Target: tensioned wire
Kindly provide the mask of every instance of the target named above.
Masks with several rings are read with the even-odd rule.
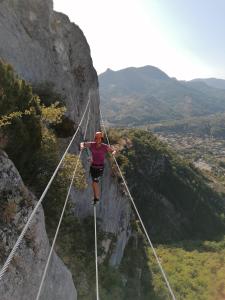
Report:
[[[99,292],[98,275],[98,263],[97,246],[97,234],[96,217],[96,204],[94,204],[94,223],[95,239],[95,259],[96,275],[96,299],[99,300]]]
[[[41,281],[36,299],[37,300],[39,300],[43,286],[44,282],[47,272],[51,258],[52,254],[55,244],[58,234],[61,224],[64,214],[68,201],[73,184],[75,177],[77,169],[80,159],[82,152],[82,148],[79,153],[79,154],[74,170],[69,187],[65,201],[61,214],[58,224],[53,241],[48,257],[43,274],[41,280]],[[84,134],[84,141],[87,133],[87,129],[89,121],[90,113],[90,106],[89,108],[86,126]]]
[[[98,268],[98,262],[97,245],[97,225],[96,218],[97,220],[96,215],[96,203],[94,203],[94,225],[95,241],[95,263],[96,279],[96,299],[99,300],[99,285],[98,281],[99,283]],[[84,149],[88,152],[87,153],[89,159],[89,153],[88,148],[86,148]],[[102,184],[102,178],[101,180],[101,186]],[[102,191],[102,188],[101,189]]]
[[[116,165],[119,171],[121,177],[123,181],[130,199],[132,203],[136,213],[139,219],[142,226],[144,232],[152,250],[158,264],[161,272],[168,288],[170,293],[173,300],[176,300],[176,298],[171,287],[166,274],[161,264],[155,249],[151,241],[146,229],[139,213],[134,201],[133,197],[132,197],[126,182],[121,170],[116,159],[114,155],[112,155]],[[108,145],[110,146],[110,144],[107,132],[104,124],[102,114],[100,109],[100,115],[102,126],[104,130],[106,137]]]
[[[91,98],[89,93],[89,98],[82,117],[78,126],[71,140],[62,157],[52,176],[49,181],[45,189],[37,203],[35,207],[30,215],[28,220],[23,229],[14,246],[9,255],[2,268],[0,272],[0,282],[4,275],[10,263],[14,256],[16,251],[20,244],[25,234],[28,229],[33,218],[44,198],[49,189],[51,184],[57,173],[64,159],[78,132],[80,128],[87,110]]]

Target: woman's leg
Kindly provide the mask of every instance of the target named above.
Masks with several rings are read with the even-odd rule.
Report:
[[[92,184],[94,196],[95,199],[99,199],[100,197],[99,183],[94,181],[93,180]]]
[[[100,190],[99,181],[103,174],[103,170],[104,170],[103,168],[99,169],[93,168],[91,165],[90,170],[90,171],[92,178],[92,185],[94,196],[94,200],[95,202],[99,200],[100,198]]]

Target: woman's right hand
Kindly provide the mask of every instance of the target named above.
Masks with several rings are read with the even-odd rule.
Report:
[[[84,142],[81,142],[80,145],[80,150],[83,150],[84,148]]]

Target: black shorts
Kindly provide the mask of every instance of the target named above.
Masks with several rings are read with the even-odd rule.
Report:
[[[93,166],[90,167],[90,172],[93,182],[99,182],[100,177],[102,177],[104,169],[104,167],[98,168],[96,168]]]

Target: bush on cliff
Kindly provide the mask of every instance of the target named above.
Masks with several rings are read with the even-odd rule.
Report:
[[[60,102],[51,103],[51,99],[55,99],[51,89],[48,93],[49,98],[46,105],[42,102],[38,96],[33,94],[31,86],[17,76],[14,72],[11,66],[0,61],[0,147],[3,147],[18,169],[23,179],[28,186],[34,190],[36,196],[40,196],[61,158],[61,152],[56,134],[54,128],[55,127],[59,128],[66,110]],[[57,204],[60,207],[66,196],[66,190],[69,184],[76,163],[78,163],[77,174],[73,184],[80,189],[85,188],[86,184],[84,175],[84,171],[80,162],[77,162],[78,157],[73,154],[68,154],[65,159],[61,167],[50,191],[47,196],[46,213],[52,217],[56,217],[59,213],[59,208],[57,211]]]
[[[7,140],[6,146],[5,150],[14,162],[21,173],[25,170],[25,166],[33,157],[33,155],[41,145],[41,113],[38,97],[32,94],[32,89],[25,81],[20,79],[15,75],[12,67],[11,66],[0,61],[0,126],[1,136],[4,136]]]

